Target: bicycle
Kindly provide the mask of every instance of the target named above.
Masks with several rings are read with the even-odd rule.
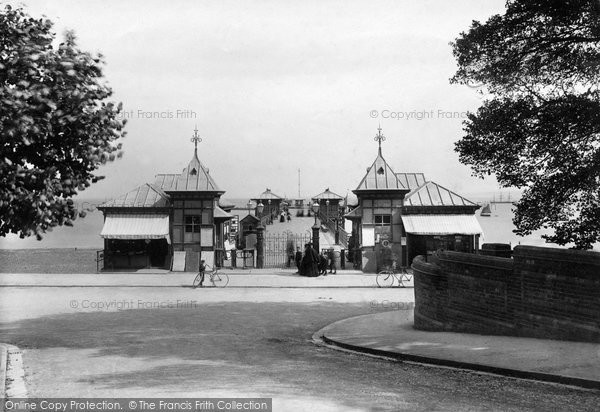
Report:
[[[209,272],[205,272],[205,276],[208,276],[208,280],[211,282],[214,287],[225,287],[229,282],[229,276],[224,273],[220,273],[219,268],[214,268]],[[198,273],[193,282],[193,288],[197,288],[200,284],[202,280],[202,273]]]
[[[398,287],[406,287],[405,282],[410,282],[412,279],[412,275],[408,271],[406,267],[401,267],[399,271],[396,270],[396,264],[394,263],[391,268],[384,269],[377,274],[376,280],[378,287],[392,287],[394,284],[394,279],[396,279],[398,283]]]

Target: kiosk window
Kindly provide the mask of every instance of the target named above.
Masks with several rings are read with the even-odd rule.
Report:
[[[200,225],[201,219],[199,215],[187,215],[189,216],[185,216],[185,232],[188,233],[199,233],[200,231]]]
[[[376,226],[390,226],[391,224],[391,215],[375,215],[374,218],[374,222]]]

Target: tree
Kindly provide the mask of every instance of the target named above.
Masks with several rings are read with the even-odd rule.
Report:
[[[62,43],[54,47],[55,34],[51,32],[53,24],[49,19],[31,17],[21,8],[13,8],[7,5],[0,12],[0,148],[0,236],[16,232],[21,238],[34,235],[41,240],[41,234],[58,225],[71,225],[78,213],[72,197],[103,177],[93,174],[99,166],[121,155],[121,143],[116,141],[124,136],[124,120],[118,119],[122,107],[106,100],[113,92],[102,80],[102,57],[78,50],[73,32],[67,32]]]
[[[505,15],[493,15],[483,24],[474,20],[468,32],[461,33],[452,46],[459,68],[450,82],[461,84],[481,84],[491,95],[475,113],[469,113],[464,123],[465,134],[455,146],[461,162],[471,166],[474,175],[479,177],[494,174],[501,186],[523,188],[522,198],[516,204],[514,221],[517,235],[526,235],[542,227],[553,229],[554,233],[545,237],[548,241],[563,245],[572,242],[576,248],[587,249],[600,239],[600,3],[596,0],[507,0]]]

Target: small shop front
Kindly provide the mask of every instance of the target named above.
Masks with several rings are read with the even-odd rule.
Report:
[[[426,215],[406,215],[402,216],[402,220],[407,236],[407,245],[408,261],[411,262],[414,257],[418,255],[428,255],[438,250],[446,250],[469,253],[472,253],[478,249],[479,238],[482,233],[482,230],[475,216],[466,214],[462,215],[452,214]]]
[[[170,263],[170,256],[169,215],[165,214],[107,214],[101,236],[105,241],[104,267],[111,270],[118,269],[163,268],[169,269]]]

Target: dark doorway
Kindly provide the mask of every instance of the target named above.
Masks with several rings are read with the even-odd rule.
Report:
[[[148,245],[148,249],[147,247],[151,267],[165,267],[165,260],[168,253],[168,244],[166,239],[152,239]]]

